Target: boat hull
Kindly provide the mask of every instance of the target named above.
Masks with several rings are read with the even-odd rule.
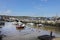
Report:
[[[22,29],[26,27],[24,26],[23,26],[17,25],[16,28],[18,29]]]

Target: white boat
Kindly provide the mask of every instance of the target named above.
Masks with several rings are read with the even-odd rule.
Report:
[[[12,23],[15,25],[21,25],[23,23],[19,21],[17,23],[16,21]]]
[[[37,24],[38,27],[43,27],[43,24]]]
[[[25,28],[25,24],[20,24],[22,25],[17,25],[16,28],[21,29],[21,28]]]
[[[33,27],[34,23],[27,23],[27,25],[32,25]]]
[[[23,23],[19,21],[18,24],[18,25],[22,25]]]
[[[15,25],[19,24],[17,22],[13,22],[14,26]]]
[[[20,25],[23,27],[25,27],[25,24]]]

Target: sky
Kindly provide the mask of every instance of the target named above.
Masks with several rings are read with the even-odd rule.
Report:
[[[19,16],[47,16],[45,17],[56,16],[56,15],[60,16],[60,0],[0,0],[0,15],[6,15]]]

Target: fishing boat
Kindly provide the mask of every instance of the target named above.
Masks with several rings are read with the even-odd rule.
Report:
[[[19,29],[25,28],[25,24],[20,24],[22,25],[16,25],[16,28]]]

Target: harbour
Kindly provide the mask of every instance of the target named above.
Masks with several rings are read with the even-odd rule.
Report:
[[[13,23],[14,22],[5,22],[5,25],[1,27],[3,28],[0,28],[1,29],[1,33],[4,35],[6,35],[6,37],[1,38],[4,40],[40,40],[36,37],[44,35],[50,35],[50,31],[52,30],[53,31],[52,35],[58,37],[56,38],[60,38],[60,32],[59,31],[57,32],[54,27],[53,29],[51,28],[44,27],[46,28],[40,27],[40,28],[32,26],[30,27],[26,25],[26,28],[22,29],[17,29],[15,24],[14,26]]]
[[[60,40],[60,0],[0,0],[0,40]]]

